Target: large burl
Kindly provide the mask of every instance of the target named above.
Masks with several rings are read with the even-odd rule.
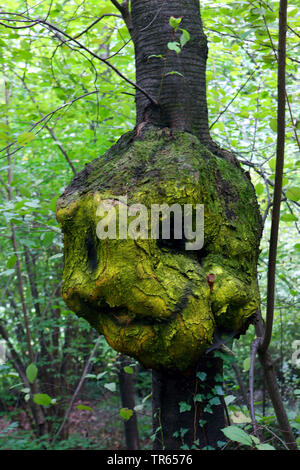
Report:
[[[77,314],[86,318],[99,333],[103,333],[109,344],[116,350],[137,359],[146,367],[183,371],[194,365],[213,342],[215,332],[221,330],[240,333],[246,329],[259,304],[256,270],[261,232],[261,222],[254,189],[249,179],[239,167],[210,153],[193,135],[180,131],[169,132],[151,128],[137,138],[131,133],[125,135],[104,155],[87,165],[73,180],[58,201],[57,216],[64,235],[64,266],[62,295],[69,308]],[[143,204],[150,208],[151,204],[204,205],[204,246],[199,250],[186,250],[185,244],[179,240],[147,239],[99,239],[96,232],[100,217],[97,209],[103,201],[117,202],[121,197],[127,197],[127,206],[138,203]]]

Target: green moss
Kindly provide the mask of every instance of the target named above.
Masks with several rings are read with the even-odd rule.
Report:
[[[104,335],[113,348],[136,358],[148,367],[184,370],[196,363],[212,342],[216,326],[240,332],[257,309],[259,296],[256,279],[256,268],[261,228],[259,212],[253,187],[240,169],[208,152],[195,137],[187,133],[176,131],[171,135],[152,128],[140,139],[132,140],[132,134],[125,136],[103,156],[89,164],[72,182],[58,202],[57,216],[64,233],[64,254],[63,297],[70,309],[88,319],[93,326]],[[107,200],[113,201],[126,194],[129,204],[141,203],[150,208],[151,204],[204,204],[204,248],[199,252],[186,251],[182,246],[164,246],[155,240],[119,240],[99,240],[95,229],[100,218],[95,214],[100,201]],[[208,274],[215,274],[215,282],[212,290],[206,279]]]

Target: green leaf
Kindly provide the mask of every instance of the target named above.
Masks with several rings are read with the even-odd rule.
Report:
[[[128,408],[121,408],[120,411],[120,415],[124,420],[128,421],[131,417],[133,414],[133,410]]]
[[[233,423],[238,424],[247,423],[251,423],[251,419],[242,412],[240,411],[235,411],[229,415],[232,422]],[[251,436],[252,438],[254,437],[252,436]]]
[[[238,442],[247,446],[253,447],[252,446],[252,440],[250,436],[247,433],[237,426],[232,425],[222,429],[222,431],[227,438],[233,441]]]
[[[213,398],[209,400],[209,404],[212,406],[214,405],[216,406],[221,404],[220,399],[217,397],[213,397]]]
[[[182,20],[182,17],[176,18],[172,16],[173,17],[170,17],[169,23],[174,30],[176,31],[178,28]]]
[[[7,261],[6,266],[7,264],[7,268],[11,269],[15,266],[17,259],[16,255],[12,255]]]
[[[163,55],[161,54],[152,54],[148,56],[148,59],[154,58],[158,58],[162,59],[163,57]]]
[[[207,375],[205,372],[197,372],[196,377],[197,375],[197,377],[200,381],[204,381],[206,379]]]
[[[35,137],[35,134],[32,132],[25,132],[17,137],[17,141],[20,145],[24,146],[28,143],[32,141]]]
[[[57,197],[55,197],[51,199],[50,204],[50,208],[54,213],[56,210]]]
[[[31,363],[26,369],[26,374],[27,378],[30,383],[33,383],[37,376],[38,370],[35,364],[33,363]]]
[[[264,190],[264,185],[261,183],[259,183],[255,185],[255,190],[257,195],[259,195],[263,194]]]
[[[48,394],[44,394],[38,393],[33,396],[33,399],[36,404],[44,406],[49,406],[51,403],[52,399]]]
[[[94,411],[92,407],[86,405],[80,404],[81,405],[77,405],[76,408],[79,410],[90,411],[94,413]]]
[[[124,371],[128,374],[133,374],[134,372],[133,368],[129,366],[125,366],[124,369]]]
[[[300,198],[300,187],[293,186],[293,187],[288,188],[286,192],[286,197],[291,200],[294,201],[298,201]]]
[[[276,159],[275,157],[271,159],[268,162],[268,164],[271,170],[275,171],[276,167]]]
[[[277,132],[277,120],[278,119],[274,118],[270,120],[269,123],[271,129],[275,132]]]
[[[182,49],[187,43],[188,43],[190,39],[190,35],[189,32],[183,29],[181,29],[182,33],[180,37],[180,43]]]
[[[255,437],[257,436],[251,435],[250,436],[252,440],[256,445],[259,444],[260,444],[259,438]],[[251,418],[250,421],[251,423]]]
[[[265,443],[267,444],[260,444],[256,445],[256,448],[259,450],[275,450],[275,449],[272,445]]]
[[[249,357],[247,358],[243,361],[243,369],[245,372],[249,371],[250,367],[251,358]]]
[[[191,405],[185,402],[179,402],[180,409],[180,413],[188,411],[192,410],[191,409]]]
[[[183,77],[185,76],[181,73],[177,71],[171,71],[167,73],[166,76],[170,75],[174,75],[174,74],[178,75],[182,77]]]
[[[114,382],[110,383],[108,383],[104,384],[104,387],[110,391],[113,392],[117,391],[116,390],[116,383]]]
[[[52,245],[55,234],[52,232],[47,232],[41,237],[43,246],[47,248],[51,246]]]
[[[227,406],[232,403],[236,400],[236,397],[232,395],[229,395],[225,397],[225,402]]]
[[[6,270],[0,273],[0,276],[9,276],[15,272],[15,270],[13,269],[10,269]]]
[[[283,214],[280,218],[280,220],[287,222],[297,221],[298,220],[298,216],[297,218],[294,214]]]
[[[196,402],[200,402],[203,401],[204,397],[203,394],[196,394],[194,397],[194,401]]]
[[[179,54],[181,50],[180,48],[180,44],[177,42],[169,42],[168,45],[167,44],[169,50],[174,51],[178,54],[178,52]]]

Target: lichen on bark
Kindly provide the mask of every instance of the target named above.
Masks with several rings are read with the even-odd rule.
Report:
[[[259,303],[259,294],[256,277],[256,269],[261,231],[261,220],[253,186],[240,168],[210,153],[195,136],[183,131],[165,131],[149,126],[139,138],[128,132],[104,155],[90,163],[75,177],[58,202],[57,216],[64,234],[64,268],[62,292],[64,299],[71,310],[87,319],[107,340],[114,349],[137,359],[147,367],[183,371],[196,364],[207,348],[212,344],[216,328],[239,333],[246,328]],[[96,214],[99,203],[105,200],[117,200],[122,196],[127,196],[128,205],[139,203],[150,208],[151,204],[204,204],[204,246],[200,251],[186,251],[183,244],[150,239],[100,240],[95,231],[100,218]],[[212,289],[207,280],[208,274],[214,274],[214,283]]]

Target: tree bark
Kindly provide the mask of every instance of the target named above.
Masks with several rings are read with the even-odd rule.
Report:
[[[198,0],[174,0],[170,3],[163,0],[132,0],[132,27],[131,34],[135,45],[136,83],[158,101],[157,106],[149,101],[146,96],[138,91],[136,93],[137,129],[142,128],[147,122],[156,126],[180,129],[196,135],[202,143],[210,143],[206,94],[206,63],[208,50],[206,37],[203,31]],[[206,396],[212,387],[216,371],[222,372],[222,365],[217,361],[212,359],[212,367],[202,360],[199,369],[193,371],[188,375],[179,374],[174,376],[161,372],[153,371],[153,419],[154,433],[158,428],[153,449],[180,449],[184,442],[190,447],[195,440],[201,448],[208,445],[217,448],[217,441],[224,437],[220,430],[225,425],[223,405],[213,407],[213,414],[204,413],[205,402],[200,404],[193,401],[195,390],[200,384],[196,376],[197,370],[207,372],[207,383],[202,392]],[[168,43],[178,41],[181,34],[181,29],[175,32],[170,25],[170,17],[181,18],[180,28],[185,29],[190,35],[190,41],[177,53],[168,49]],[[187,401],[192,410],[180,413],[178,404]],[[184,436],[180,438],[180,429],[189,429]],[[199,421],[208,421],[202,428]]]
[[[225,439],[221,429],[225,427],[225,415],[222,403],[209,406],[209,400],[214,396],[213,389],[216,384],[221,385],[219,379],[222,375],[222,360],[213,358],[201,360],[197,368],[184,374],[171,375],[164,371],[160,372],[154,371],[152,375],[153,381],[153,428],[155,435],[154,450],[178,450],[185,446],[189,448],[201,448],[209,446],[217,449],[217,442]],[[201,379],[197,377],[198,371]],[[210,407],[212,412],[207,411]]]
[[[133,376],[129,374],[124,371],[124,367],[129,365],[132,361],[124,355],[121,355],[120,359],[119,382],[122,407],[134,410],[135,405],[134,382]],[[134,412],[130,419],[124,422],[125,439],[126,445],[126,449],[131,450],[139,450],[139,435],[138,430],[136,413]]]
[[[209,141],[208,118],[206,95],[206,83],[205,76],[207,53],[207,41],[203,31],[198,0],[174,0],[170,3],[163,0],[132,0],[132,12],[133,38],[135,49],[136,71],[136,82],[159,102],[157,106],[150,102],[145,95],[137,91],[136,95],[137,125],[147,122],[163,127],[175,128],[191,132],[203,142]],[[180,28],[185,29],[190,35],[190,41],[177,53],[168,49],[168,43],[178,41],[181,34],[180,29],[175,34],[169,22],[171,16],[176,18],[182,17]]]

